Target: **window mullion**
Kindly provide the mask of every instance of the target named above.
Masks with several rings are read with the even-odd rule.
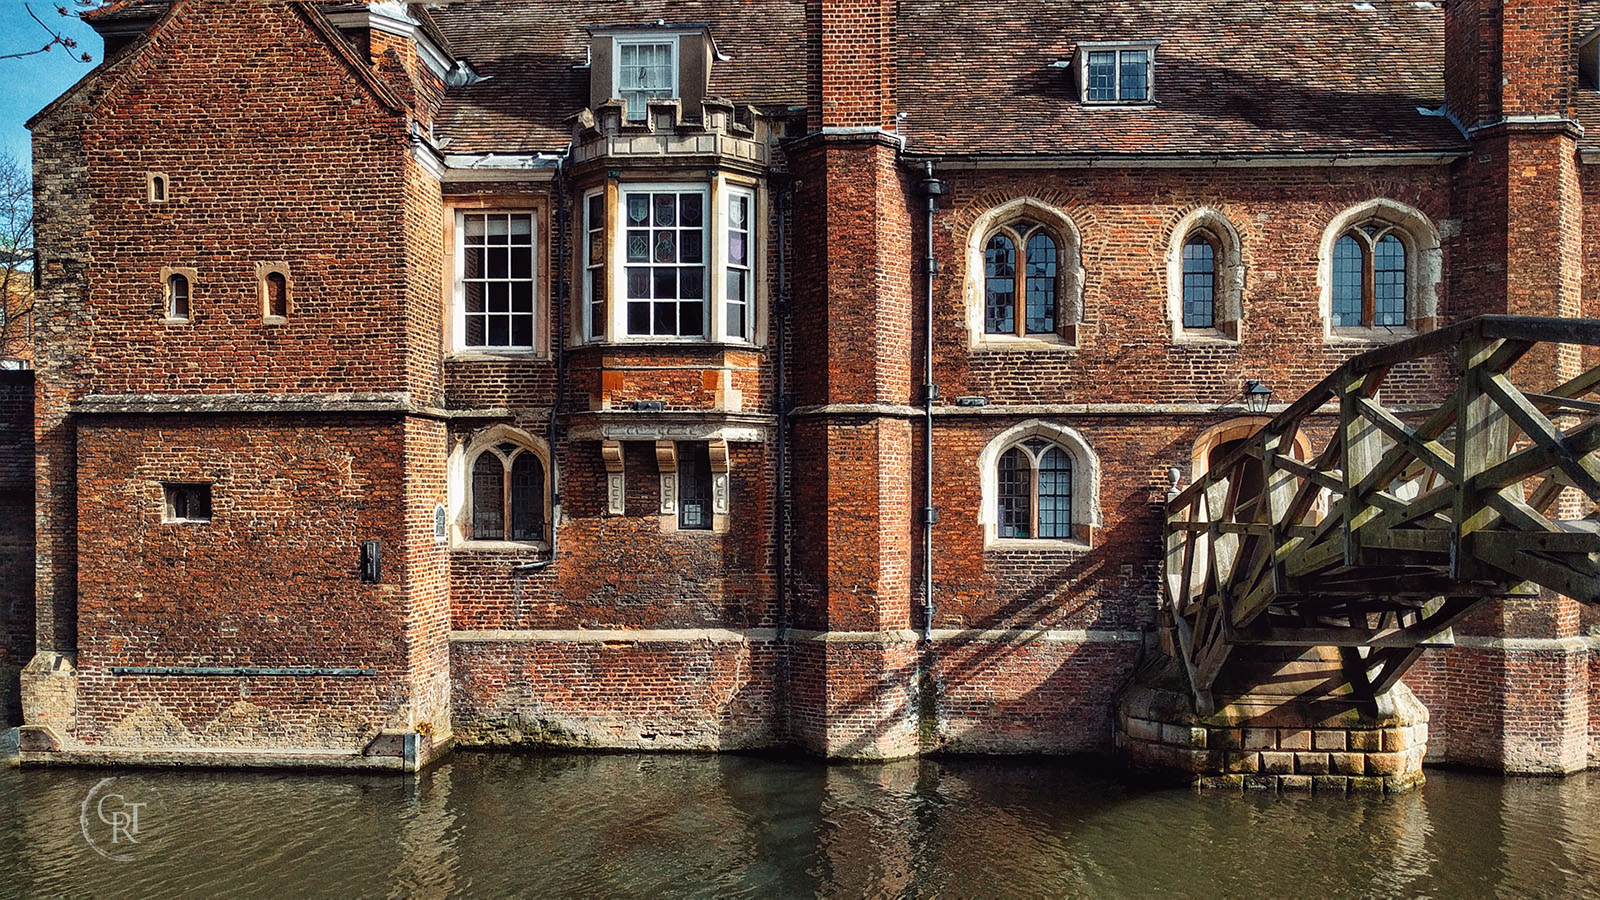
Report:
[[[1362,324],[1367,327],[1372,327],[1375,322],[1375,246],[1369,242],[1363,248],[1363,289]]]

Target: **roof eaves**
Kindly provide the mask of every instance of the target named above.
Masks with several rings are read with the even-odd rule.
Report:
[[[358,58],[353,47],[316,7],[314,0],[294,0],[292,6],[322,39],[328,47],[372,93],[374,97],[391,112],[402,113],[408,111],[408,105],[376,77],[373,71]]]
[[[123,68],[149,46],[157,33],[165,29],[173,18],[173,11],[186,0],[174,0],[157,21],[113,55],[105,59],[81,79],[27,120],[23,125],[31,131],[39,123],[93,85],[99,84],[115,70]],[[143,4],[146,0],[122,0],[122,5],[113,4],[96,11],[100,12]],[[84,13],[86,20],[90,14]]]

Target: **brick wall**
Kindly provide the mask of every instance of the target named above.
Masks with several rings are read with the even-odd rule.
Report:
[[[431,488],[439,475],[406,449],[442,441],[437,426],[341,419],[281,421],[226,417],[195,420],[116,417],[81,421],[78,431],[79,548],[78,740],[93,744],[145,746],[179,744],[357,748],[378,729],[418,727],[418,712],[442,716],[444,609],[440,564],[431,559]],[[111,666],[370,668],[375,677],[252,678],[118,677]],[[212,519],[204,524],[163,522],[163,481],[211,483]],[[380,540],[385,568],[381,584],[362,584],[359,566],[361,542]]]
[[[32,658],[34,650],[34,599],[33,442],[32,425],[33,373],[28,371],[0,371],[0,727],[20,723],[21,711],[18,677],[21,668]]]

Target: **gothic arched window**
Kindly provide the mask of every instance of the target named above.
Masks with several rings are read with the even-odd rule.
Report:
[[[1332,263],[1331,324],[1335,327],[1399,327],[1407,324],[1408,251],[1395,226],[1374,220],[1345,231],[1335,243]]]
[[[998,494],[998,537],[1006,538],[1069,539],[1073,537],[1072,493],[1072,459],[1063,448],[1043,438],[1033,437],[1009,448],[1000,455],[997,474]]]
[[[1017,221],[1001,227],[991,234],[984,247],[984,321],[986,334],[1024,335],[1055,334],[1058,330],[1057,287],[1060,258],[1060,242],[1041,226],[1024,221]]]
[[[532,450],[510,442],[503,442],[483,450],[472,463],[470,470],[470,507],[471,539],[524,542],[542,541],[545,536],[545,465]]]

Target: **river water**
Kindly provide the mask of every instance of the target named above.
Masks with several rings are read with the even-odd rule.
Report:
[[[337,774],[135,770],[0,770],[0,897],[511,897],[1019,897],[1308,897],[1600,897],[1600,772],[1555,781],[1432,771],[1421,792],[1387,797],[1228,795],[1149,787],[1057,760],[937,759],[870,766],[739,755],[545,755],[459,752],[425,774],[411,778]]]

